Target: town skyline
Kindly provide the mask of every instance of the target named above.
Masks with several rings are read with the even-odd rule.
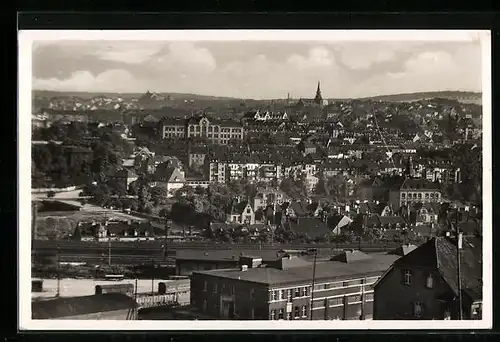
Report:
[[[394,42],[388,41],[372,42],[284,42],[249,41],[239,42],[209,41],[200,42],[114,41],[70,41],[42,42],[36,41],[33,47],[33,90],[68,92],[119,93],[144,93],[148,91],[160,93],[176,93],[260,100],[286,98],[289,94],[291,98],[312,98],[319,80],[323,98],[354,98],[426,92],[447,91],[481,92],[481,50],[479,42],[444,42],[418,41]]]

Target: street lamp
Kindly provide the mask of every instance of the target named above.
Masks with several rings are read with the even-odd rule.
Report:
[[[168,241],[168,233],[171,227],[172,221],[171,219],[167,218],[166,221],[165,229],[164,246],[163,245],[164,251],[164,259],[165,261],[168,255],[168,249],[167,245]]]

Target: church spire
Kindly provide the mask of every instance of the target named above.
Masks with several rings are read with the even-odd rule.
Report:
[[[320,104],[322,101],[322,99],[320,87],[320,83],[318,80],[318,84],[316,94],[314,100],[317,104]]]

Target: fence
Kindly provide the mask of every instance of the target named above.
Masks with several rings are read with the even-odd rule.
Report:
[[[71,187],[61,188],[35,188],[31,189],[31,192],[34,193],[43,193],[52,191],[56,193],[65,192],[74,191],[82,187],[80,186],[69,186]]]

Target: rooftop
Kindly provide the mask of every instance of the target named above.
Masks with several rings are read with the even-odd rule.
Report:
[[[32,319],[54,319],[95,313],[130,309],[136,306],[134,299],[126,295],[117,293],[111,293],[107,294],[95,295],[76,297],[58,298],[56,299],[36,301],[32,302]]]
[[[313,264],[302,267],[295,267],[283,270],[268,267],[262,268],[250,268],[244,272],[238,269],[215,270],[196,272],[194,274],[203,274],[218,277],[245,281],[270,285],[278,284],[299,283],[311,282],[312,278]],[[362,276],[379,275],[392,265],[399,257],[394,255],[374,255],[369,258],[350,262],[330,261],[326,261],[318,262],[316,266],[316,280],[329,279],[351,279]]]

